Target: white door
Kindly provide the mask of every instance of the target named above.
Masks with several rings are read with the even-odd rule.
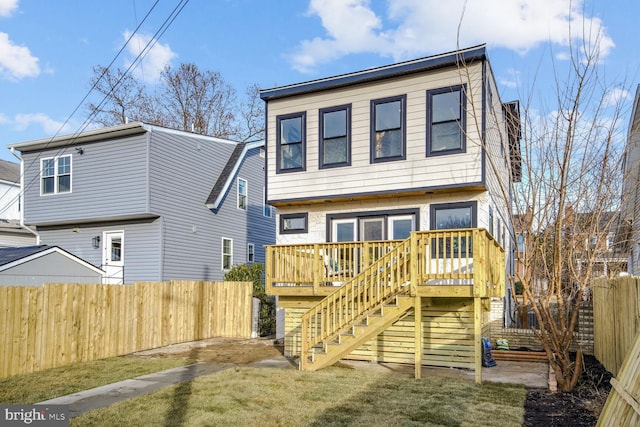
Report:
[[[113,232],[104,232],[103,247],[103,268],[106,274],[104,281],[105,284],[124,284],[124,231],[115,231]]]

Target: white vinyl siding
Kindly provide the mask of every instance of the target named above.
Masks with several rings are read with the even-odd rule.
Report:
[[[455,186],[480,182],[482,178],[481,120],[474,120],[470,114],[482,112],[482,64],[471,64],[467,73],[453,68],[438,70],[433,73],[402,77],[307,95],[294,96],[270,101],[268,111],[268,176],[270,201],[313,198],[371,192],[407,191],[412,188]],[[426,94],[428,90],[467,84],[467,116],[466,153],[427,157],[425,144],[426,122]],[[371,131],[370,111],[372,100],[406,95],[406,109],[405,160],[371,163],[370,137]],[[339,173],[331,169],[320,169],[319,142],[319,110],[342,104],[351,104],[352,121],[351,138],[351,166],[340,168]],[[276,117],[306,111],[306,170],[284,174],[276,174]],[[305,185],[291,185],[304,179]]]

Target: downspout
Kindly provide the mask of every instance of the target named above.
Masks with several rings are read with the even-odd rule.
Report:
[[[36,245],[40,245],[40,236],[36,231],[25,225],[24,220],[24,166],[24,162],[21,156],[17,154],[14,147],[11,147],[10,150],[13,155],[20,161],[20,191],[19,195],[20,201],[20,226],[35,235],[36,239]]]

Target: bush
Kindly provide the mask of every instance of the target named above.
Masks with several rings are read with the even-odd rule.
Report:
[[[231,270],[223,277],[227,281],[249,281],[253,283],[253,297],[260,299],[260,307],[258,332],[260,336],[266,336],[275,334],[276,325],[275,304],[274,299],[266,295],[264,281],[264,265],[260,263],[255,263],[251,264],[240,264],[233,266]]]

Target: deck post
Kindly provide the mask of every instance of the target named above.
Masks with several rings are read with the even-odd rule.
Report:
[[[414,336],[415,366],[415,379],[421,379],[423,345],[422,322],[421,297],[416,294],[414,305],[414,314],[415,320],[414,324],[415,332]]]
[[[474,333],[475,355],[475,381],[478,385],[482,383],[482,307],[481,298],[478,296],[474,296]]]

